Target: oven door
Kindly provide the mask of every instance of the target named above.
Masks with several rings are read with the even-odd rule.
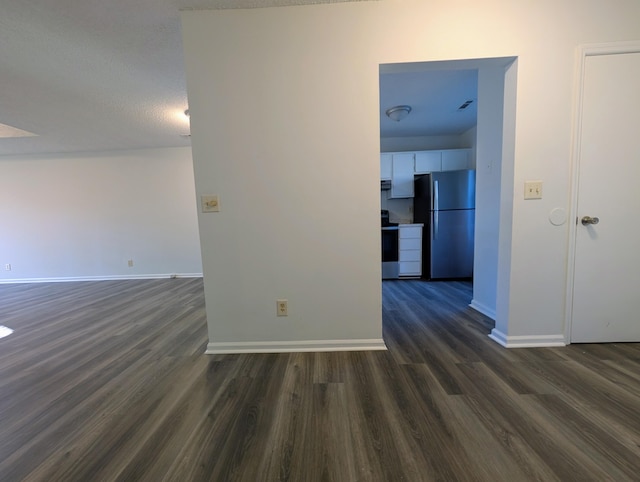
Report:
[[[381,229],[382,237],[382,279],[395,279],[399,278],[399,252],[398,231],[398,227],[389,227]]]

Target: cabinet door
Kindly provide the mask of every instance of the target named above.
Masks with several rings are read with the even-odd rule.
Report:
[[[399,251],[412,251],[416,250],[420,251],[422,246],[421,242],[421,238],[399,238]]]
[[[380,153],[380,176],[381,180],[392,180],[392,153]]]
[[[399,276],[412,277],[417,277],[421,276],[421,261],[399,261]]]
[[[451,150],[442,150],[442,171],[459,170],[470,169],[470,149],[453,149]]]
[[[409,198],[414,196],[414,153],[395,153],[392,157],[392,175],[391,198]]]
[[[422,226],[399,226],[399,275],[403,277],[414,277],[421,276],[422,272]]]
[[[415,173],[420,174],[433,172],[437,172],[441,171],[441,161],[442,151],[421,151],[415,153]]]
[[[409,239],[414,238],[421,239],[422,235],[422,226],[418,225],[400,225],[399,228],[399,239]]]
[[[421,260],[421,254],[420,250],[403,250],[399,251],[399,260],[400,262],[411,261],[415,261],[420,262]]]

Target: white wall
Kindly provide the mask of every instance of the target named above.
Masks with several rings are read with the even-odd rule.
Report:
[[[474,169],[476,165],[476,158],[477,136],[477,125],[468,130],[463,133],[460,137],[462,147],[466,147],[471,149],[471,165]]]
[[[199,214],[210,344],[209,351],[239,351],[360,348],[383,348],[381,322],[379,199],[379,125],[377,101],[378,65],[362,52],[366,44],[352,41],[361,19],[358,8],[334,9],[300,7],[182,13],[197,195],[212,193],[220,195],[221,213]],[[289,299],[289,317],[276,317],[276,299]],[[348,78],[344,74],[353,70],[358,73]]]
[[[380,139],[380,152],[386,152],[410,151],[467,148],[471,147],[468,143],[469,139],[463,136],[455,136],[433,136],[411,137],[388,137]]]
[[[517,56],[516,121],[512,137],[504,140],[500,208],[500,249],[496,327],[503,340],[529,342],[563,340],[568,227],[550,225],[548,212],[568,204],[575,54],[578,44],[640,38],[640,3],[634,0],[513,2],[506,0],[460,0],[438,4],[416,0],[390,0],[262,9],[183,12],[183,26],[192,126],[197,191],[222,194],[223,213],[200,218],[210,339],[223,345],[271,340],[314,340],[379,337],[381,328],[378,213],[378,68],[387,63]],[[521,188],[527,178],[544,181],[544,199],[524,202]],[[289,297],[293,315],[286,319],[275,319],[275,298]],[[384,35],[390,24],[400,24],[409,35]]]
[[[197,223],[193,167],[190,148],[166,148],[91,154],[0,157],[0,177],[2,184],[0,191],[0,282],[151,277],[159,277],[172,275],[201,276],[202,268]],[[4,270],[6,264],[11,264],[11,271]],[[128,267],[128,259],[133,260],[134,266]]]
[[[473,299],[470,305],[495,320],[496,312],[497,280],[500,215],[500,202],[504,105],[505,75],[505,68],[480,68],[478,74],[478,126],[475,132],[477,139],[475,152],[476,156],[476,204],[475,233],[474,282]]]
[[[526,334],[525,330],[517,334],[516,330],[521,328],[511,317],[511,310],[520,306],[512,301],[512,273],[516,279],[527,274],[513,271],[512,266],[513,244],[515,235],[514,228],[515,222],[514,211],[515,207],[514,196],[517,201],[515,189],[515,164],[514,159],[516,147],[515,139],[516,125],[517,83],[517,59],[509,67],[504,78],[504,91],[503,132],[501,150],[500,187],[500,203],[498,243],[498,255],[495,328],[491,331],[491,336],[500,343],[509,346],[516,340],[520,340],[524,345],[547,344],[550,339],[560,343],[558,334],[550,331],[549,334],[537,335]],[[538,296],[537,290],[533,290],[528,294],[529,298]],[[565,259],[564,264],[568,263],[564,252]],[[540,284],[544,282],[543,278],[539,280]]]

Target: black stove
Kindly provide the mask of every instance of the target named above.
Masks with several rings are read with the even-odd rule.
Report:
[[[391,223],[389,220],[389,211],[387,210],[381,210],[381,226],[384,227],[398,226],[398,223]]]

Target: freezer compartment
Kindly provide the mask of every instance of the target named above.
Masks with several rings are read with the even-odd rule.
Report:
[[[471,170],[462,170],[460,171],[438,172],[431,174],[431,180],[432,210],[437,211],[467,209],[475,209],[475,171]]]

